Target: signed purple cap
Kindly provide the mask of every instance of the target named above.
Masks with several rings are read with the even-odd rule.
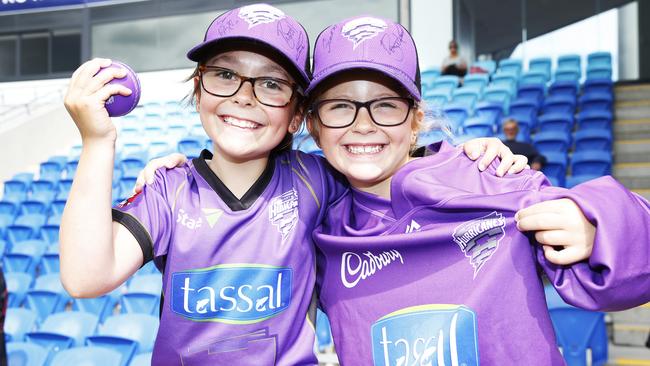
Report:
[[[313,72],[313,79],[307,91],[310,92],[326,79],[343,71],[355,69],[369,69],[378,71],[397,81],[417,100],[421,99],[420,73],[416,46],[411,36],[403,26],[388,19],[369,16],[361,16],[347,19],[328,27],[319,34],[314,49]]]
[[[211,23],[206,32],[203,41],[188,52],[187,56],[190,60],[198,62],[205,61],[205,58],[211,56],[215,46],[220,46],[237,42],[250,42],[257,46],[268,48],[278,53],[284,60],[283,66],[288,67],[291,74],[297,78],[296,82],[305,88],[308,84],[310,79],[309,59],[309,40],[306,32],[302,25],[279,9],[267,4],[254,4],[230,10],[219,16]]]

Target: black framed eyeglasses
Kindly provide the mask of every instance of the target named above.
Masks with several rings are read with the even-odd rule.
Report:
[[[411,109],[415,106],[415,102],[412,98],[394,97],[385,97],[362,102],[344,99],[326,99],[314,103],[311,109],[311,113],[315,113],[323,126],[330,128],[344,128],[353,124],[356,119],[360,108],[366,108],[372,121],[377,125],[387,127],[400,125],[404,123],[407,119]]]
[[[199,68],[200,81],[203,89],[209,94],[220,97],[229,97],[235,95],[241,88],[244,83],[249,81],[253,87],[253,93],[258,102],[264,105],[274,107],[285,107],[290,103],[296,92],[299,88],[297,84],[282,79],[270,77],[249,77],[243,76],[232,70],[225,68],[214,66],[201,65]]]

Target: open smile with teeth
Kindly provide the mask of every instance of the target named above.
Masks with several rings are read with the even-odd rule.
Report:
[[[376,154],[382,151],[385,145],[381,144],[376,144],[378,145],[345,145],[346,148],[348,152],[355,155],[370,154]]]
[[[230,116],[225,116],[221,119],[227,124],[236,127],[244,129],[255,129],[261,126],[260,124],[247,120],[243,120]]]

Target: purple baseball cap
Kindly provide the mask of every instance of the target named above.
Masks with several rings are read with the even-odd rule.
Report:
[[[416,46],[409,32],[401,25],[390,20],[382,18],[369,16],[361,16],[347,19],[328,27],[319,34],[314,49],[313,72],[313,78],[306,92],[311,92],[324,80],[336,74],[347,70],[360,69],[369,69],[378,71],[390,78],[395,80],[401,85],[417,100],[421,100],[421,90],[420,73]]]
[[[304,87],[308,85],[310,78],[309,59],[310,61],[308,36],[303,26],[293,18],[287,15],[283,11],[267,4],[254,4],[230,10],[215,18],[206,31],[203,42],[191,49],[187,54],[188,59],[197,62],[204,61],[215,45],[228,44],[235,42],[247,42],[268,48],[279,54],[283,59],[283,66],[290,68],[289,72],[295,77],[298,84]]]

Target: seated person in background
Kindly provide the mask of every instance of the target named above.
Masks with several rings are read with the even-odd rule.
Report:
[[[526,156],[528,159],[531,169],[537,170],[541,170],[546,162],[546,158],[538,152],[532,144],[524,142],[516,141],[519,130],[518,122],[513,119],[509,119],[504,122],[502,127],[505,137],[504,144],[510,148],[514,154],[520,154]]]
[[[467,64],[465,60],[459,55],[458,50],[458,46],[455,40],[451,40],[449,44],[449,48],[450,54],[443,61],[441,69],[441,75],[455,75],[461,77],[465,76],[467,72]]]

